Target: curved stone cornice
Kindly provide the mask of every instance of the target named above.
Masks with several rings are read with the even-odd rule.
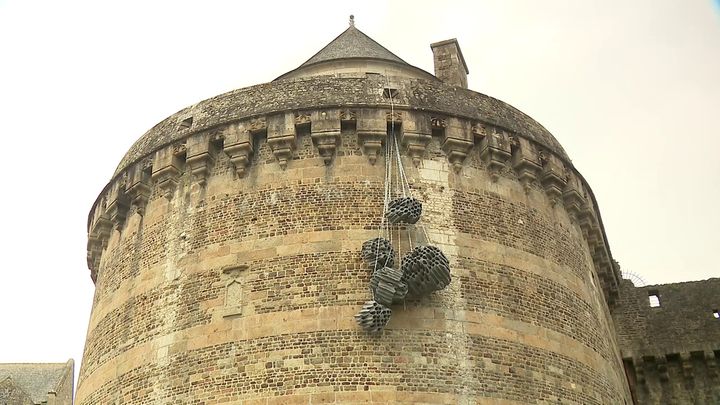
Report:
[[[200,131],[207,130],[233,121],[290,110],[302,110],[344,106],[349,107],[376,106],[389,108],[390,100],[383,90],[388,87],[398,90],[393,96],[393,103],[398,108],[426,111],[484,122],[503,128],[542,145],[565,160],[570,161],[559,142],[544,127],[528,116],[508,104],[484,94],[422,79],[404,79],[373,74],[340,77],[323,76],[267,83],[235,90],[203,101],[179,111],[156,125],[142,136],[129,150],[116,169],[114,177],[138,160],[166,145]]]

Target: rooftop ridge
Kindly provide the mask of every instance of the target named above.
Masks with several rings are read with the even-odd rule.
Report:
[[[330,60],[352,58],[366,58],[383,59],[409,65],[408,63],[390,51],[386,48],[351,24],[349,27],[298,67],[300,68]]]

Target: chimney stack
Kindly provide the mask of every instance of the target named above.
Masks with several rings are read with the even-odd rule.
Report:
[[[469,72],[465,61],[459,46],[457,39],[453,38],[448,40],[437,42],[430,45],[433,52],[434,60],[434,66],[435,76],[447,84],[464,88],[468,88],[467,81],[467,75]]]

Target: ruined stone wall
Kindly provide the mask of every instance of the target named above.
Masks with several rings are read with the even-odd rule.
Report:
[[[78,385],[77,404],[133,403],[138,404],[235,402],[271,404],[364,401],[375,403],[472,403],[489,398],[502,405],[539,401],[584,404],[629,403],[629,394],[608,307],[617,277],[589,189],[572,167],[546,146],[487,122],[383,105],[359,107],[310,108],[269,113],[194,131],[192,127],[149,155],[126,162],[92,208],[89,227],[88,261],[96,281],[95,299]],[[425,206],[420,228],[409,229],[412,240],[428,241],[443,250],[451,262],[453,281],[446,290],[393,308],[392,320],[380,336],[367,335],[352,318],[369,296],[366,286],[371,275],[358,253],[363,242],[377,236],[383,202],[384,150],[390,121],[395,123],[411,188]],[[399,248],[403,253],[410,248],[403,238]]]
[[[716,318],[720,305],[720,279],[714,278],[709,280],[650,286],[635,288],[630,281],[623,281],[619,301],[613,312],[623,357],[630,376],[635,394],[640,404],[711,404],[720,403],[720,381],[718,377],[717,362],[720,357],[720,319]],[[659,306],[651,308],[649,295],[656,295],[659,300]]]

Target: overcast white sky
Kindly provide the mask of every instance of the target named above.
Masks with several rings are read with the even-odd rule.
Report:
[[[469,87],[508,102],[531,116],[555,134],[596,194],[614,257],[625,269],[639,274],[650,284],[718,277],[720,173],[720,6],[711,0],[555,1],[397,1],[327,2],[221,1],[22,1],[0,0],[0,129],[4,175],[0,211],[2,266],[0,270],[0,362],[61,362],[72,356],[79,367],[94,289],[85,260],[87,212],[129,146],[150,127],[181,108],[223,92],[268,81],[298,66],[346,28],[349,14],[355,14],[357,27],[411,64],[432,72],[431,42],[457,37],[470,70]]]

